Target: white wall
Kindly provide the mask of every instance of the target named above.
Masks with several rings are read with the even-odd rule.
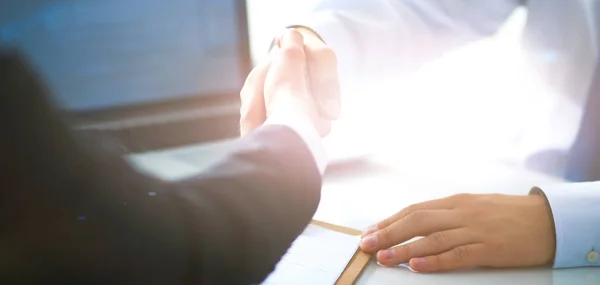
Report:
[[[268,48],[272,38],[287,25],[300,23],[303,18],[309,15],[311,10],[321,0],[247,0],[248,16],[250,35],[252,57],[255,62],[263,58]],[[508,40],[517,39],[526,17],[526,11],[523,9],[518,9],[498,33]]]

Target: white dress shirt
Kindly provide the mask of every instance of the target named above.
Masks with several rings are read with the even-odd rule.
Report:
[[[534,68],[535,78],[547,85],[546,93],[534,98],[529,121],[523,122],[524,153],[531,154],[543,149],[558,149],[566,151],[570,148],[579,125],[580,111],[573,110],[573,106],[580,108],[585,101],[597,53],[596,30],[594,17],[600,17],[590,9],[589,1],[578,0],[566,1],[528,0],[477,1],[461,0],[452,1],[430,0],[323,0],[316,8],[312,14],[300,23],[288,23],[307,26],[315,30],[338,55],[343,87],[363,78],[394,78],[398,80],[418,69],[424,62],[471,41],[492,35],[522,1],[529,9],[529,17],[525,31],[524,46],[528,49],[525,53],[528,61]],[[600,182],[542,186],[533,190],[531,194],[543,194],[547,199],[553,213],[557,242],[554,267],[600,266],[598,255],[600,248]],[[513,109],[507,109],[504,116],[510,117],[515,115]]]
[[[523,65],[515,65],[513,74],[525,74],[528,78],[514,82],[506,80],[511,74],[495,74],[489,70],[482,71],[492,76],[498,76],[487,90],[483,86],[478,98],[473,101],[463,94],[441,94],[437,97],[431,97],[430,107],[440,98],[444,99],[453,97],[464,104],[476,104],[472,116],[489,116],[481,119],[499,123],[486,129],[463,126],[464,120],[456,119],[464,110],[457,110],[453,115],[452,105],[443,110],[448,116],[445,123],[465,133],[487,131],[483,136],[494,137],[480,144],[498,144],[504,160],[526,165],[535,154],[548,150],[556,150],[560,153],[567,153],[576,136],[581,116],[581,107],[584,103],[596,58],[595,29],[592,24],[595,14],[588,9],[588,0],[563,1],[527,0],[526,4],[529,16],[517,61],[523,61]],[[357,85],[388,85],[408,80],[427,63],[450,51],[471,42],[493,36],[511,14],[524,1],[514,0],[482,1],[459,0],[453,1],[425,0],[321,0],[312,13],[299,23],[313,29],[322,36],[338,55],[343,96],[348,96]],[[400,97],[421,96],[400,91],[387,97],[395,101],[376,98],[376,92],[355,95],[374,98],[368,102],[380,105],[411,102],[411,100],[397,101]],[[563,45],[565,40],[574,41],[570,36],[576,34],[581,44],[574,46]],[[512,84],[517,90],[507,89],[504,94],[491,89],[500,89],[503,85]],[[553,175],[561,173],[563,165],[552,166]],[[415,106],[418,110],[427,111],[421,106]],[[524,73],[524,68],[531,68],[530,72]],[[494,131],[498,126],[505,129]],[[573,55],[580,55],[576,60]]]

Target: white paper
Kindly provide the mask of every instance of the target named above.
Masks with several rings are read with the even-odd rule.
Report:
[[[302,234],[294,242],[287,253],[277,265],[275,271],[260,285],[303,285],[307,284],[316,285],[333,285],[340,276],[358,248],[360,237],[345,234],[330,230],[314,225],[309,225]]]

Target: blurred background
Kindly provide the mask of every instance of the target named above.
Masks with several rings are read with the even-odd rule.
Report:
[[[265,57],[272,38],[288,25],[302,23],[319,0],[184,0],[168,1],[150,0],[108,0],[104,1],[44,0],[3,1],[0,11],[0,42],[19,47],[38,68],[56,96],[58,104],[64,109],[79,131],[105,133],[122,141],[126,152],[138,153],[225,139],[238,136],[239,91],[251,67]],[[556,141],[556,127],[568,134],[571,121],[577,121],[582,111],[559,96],[548,96],[548,90],[534,78],[523,58],[519,42],[528,11],[519,7],[494,37],[467,45],[427,64],[412,76],[400,81],[393,78],[364,78],[353,80],[342,73],[343,114],[325,144],[334,160],[352,159],[377,151],[401,163],[426,167],[448,163],[470,164],[474,161],[500,161],[521,167],[539,144],[561,147],[570,144],[569,139]],[[555,121],[551,131],[535,127],[539,121]],[[560,105],[565,111],[560,118],[553,116],[551,110]]]

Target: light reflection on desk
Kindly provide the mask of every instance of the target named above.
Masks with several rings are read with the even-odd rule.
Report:
[[[357,229],[363,229],[411,204],[463,192],[472,193],[490,193],[527,194],[531,186],[552,183],[560,183],[560,179],[521,169],[515,169],[500,165],[487,165],[474,161],[470,164],[464,163],[459,168],[450,161],[445,162],[424,160],[419,164],[404,165],[401,158],[384,155],[373,155],[363,161],[330,167],[325,179],[320,204],[314,218],[330,223]],[[582,268],[554,270],[550,268],[510,269],[478,269],[445,273],[429,274],[416,273],[401,267],[381,267],[373,259],[355,284],[416,284],[420,285],[439,284],[545,284],[552,285],[573,284],[600,285],[600,268]],[[168,179],[172,179],[198,173],[220,157],[227,151],[227,146],[218,145],[194,146],[173,150],[137,155],[130,159],[143,170]]]
[[[600,284],[600,268],[587,268],[557,269],[553,270],[548,268],[524,269],[477,269],[444,273],[426,274],[413,272],[407,268],[401,267],[381,267],[373,260],[356,284],[358,285],[367,284],[416,284],[420,285],[455,284],[509,284],[550,285],[596,285]],[[374,283],[370,280],[378,280]]]

